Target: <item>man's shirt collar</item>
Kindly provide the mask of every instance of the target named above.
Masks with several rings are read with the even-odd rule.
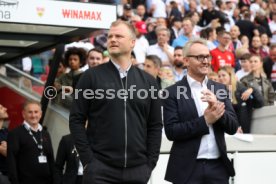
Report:
[[[202,83],[199,82],[194,79],[188,74],[187,75],[187,80],[190,87],[197,85],[203,86],[207,86],[208,78],[206,75]]]
[[[118,70],[121,77],[122,78],[127,76],[128,71],[129,71],[131,66],[132,66],[131,62],[126,70],[124,70],[122,69],[120,65],[119,65],[115,62],[111,60],[111,61],[117,69]]]
[[[38,131],[42,131],[43,128],[39,123],[38,126],[37,130],[36,130],[32,127],[25,121],[24,120],[23,124],[27,130],[32,130],[36,132]]]

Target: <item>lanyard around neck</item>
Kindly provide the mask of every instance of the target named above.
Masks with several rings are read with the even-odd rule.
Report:
[[[39,131],[40,135],[40,143],[38,142],[36,138],[33,134],[30,128],[25,125],[24,126],[28,132],[32,137],[37,146],[37,147],[39,150],[42,156],[43,154],[43,142],[42,133],[43,132]]]

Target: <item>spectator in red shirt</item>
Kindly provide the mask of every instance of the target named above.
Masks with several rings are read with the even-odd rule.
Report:
[[[223,31],[222,31],[218,33],[217,38],[217,39],[219,43],[218,47],[210,52],[212,56],[212,60],[211,63],[214,71],[217,72],[220,67],[226,66],[230,66],[234,67],[235,65],[235,59],[234,54],[230,51],[226,50],[229,45],[231,41],[231,37],[229,32]]]

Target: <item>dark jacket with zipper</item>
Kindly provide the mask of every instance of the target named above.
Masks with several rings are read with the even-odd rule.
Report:
[[[73,102],[70,115],[70,130],[73,137],[82,162],[84,166],[91,161],[93,157],[102,161],[109,165],[117,167],[131,167],[141,165],[147,163],[152,170],[157,162],[160,150],[162,130],[161,107],[161,102],[159,98],[151,98],[150,94],[145,98],[139,100],[138,95],[145,97],[143,91],[137,92],[142,89],[148,92],[151,87],[157,89],[154,93],[154,97],[158,97],[157,91],[158,87],[156,80],[148,74],[134,66],[130,67],[125,80],[121,79],[119,72],[112,62],[109,62],[88,70],[83,74],[78,83],[76,89],[81,90]],[[128,98],[122,98],[124,88],[128,90]],[[85,98],[85,94],[89,93],[86,89],[90,89],[90,99]],[[88,120],[88,126],[85,134],[84,124],[86,120]],[[130,90],[132,88],[137,90]]]

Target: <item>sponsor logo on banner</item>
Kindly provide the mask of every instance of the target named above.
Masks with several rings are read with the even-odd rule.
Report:
[[[111,23],[116,20],[116,5],[107,5],[88,3],[67,2],[63,1],[36,0],[0,0],[0,21],[7,22],[17,23],[38,24],[48,25],[67,26],[78,27],[93,28],[108,29]],[[104,12],[108,12],[108,16],[104,13]]]
[[[101,12],[97,11],[80,10],[68,9],[62,9],[62,12],[63,18],[80,19],[81,20],[94,20],[99,21],[103,20],[101,18]]]
[[[12,10],[17,9],[18,5],[19,5],[19,1],[17,0],[0,0],[0,20],[7,20],[11,19]]]
[[[38,16],[41,17],[43,16],[45,9],[44,7],[38,7],[36,8]]]

